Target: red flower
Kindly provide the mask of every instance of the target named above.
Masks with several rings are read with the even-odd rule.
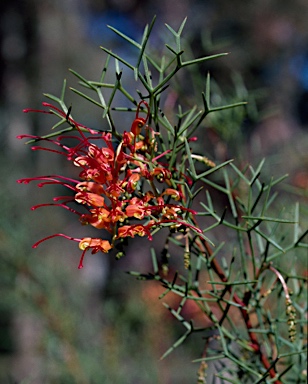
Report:
[[[132,198],[130,201],[128,206],[127,206],[125,211],[127,215],[127,217],[134,217],[138,219],[142,219],[145,217],[146,213],[146,207],[144,207],[144,205],[143,201],[137,198]]]
[[[178,191],[174,189],[168,188],[163,192],[162,196],[163,195],[167,195],[171,197],[175,200],[179,201],[181,198],[181,193]]]
[[[118,232],[118,238],[129,237],[127,236],[134,238],[135,235],[141,236],[142,237],[146,235],[151,239],[151,235],[148,226],[138,225],[125,225],[121,227],[119,227]]]
[[[111,243],[107,239],[86,237],[79,239],[60,234],[51,235],[35,243],[35,247],[43,241],[58,236],[79,242],[79,248],[83,251],[79,266],[82,269],[85,252],[90,249],[92,253],[102,252],[107,253],[113,248],[117,240],[125,237],[146,236],[151,239],[151,231],[161,225],[172,223],[176,225],[192,227],[182,215],[194,212],[184,207],[185,199],[180,191],[170,187],[181,183],[171,183],[172,174],[168,167],[158,161],[169,151],[158,153],[158,145],[155,139],[157,133],[146,125],[150,112],[147,102],[142,101],[138,106],[135,119],[131,127],[131,132],[124,132],[121,139],[121,135],[117,133],[116,138],[121,140],[115,150],[112,141],[113,137],[111,133],[100,133],[79,124],[59,109],[49,104],[45,103],[49,110],[40,112],[54,114],[67,120],[76,134],[65,135],[61,132],[55,140],[56,132],[44,137],[23,135],[18,138],[27,137],[35,141],[54,145],[55,149],[39,146],[32,147],[33,150],[44,150],[64,156],[77,167],[81,168],[78,180],[60,175],[52,175],[22,179],[17,182],[26,183],[33,181],[38,181],[38,186],[42,187],[49,184],[61,185],[69,190],[69,195],[55,197],[53,203],[42,204],[32,207],[36,209],[45,206],[57,205],[77,215],[82,225],[90,225],[99,230],[103,230],[112,235]],[[146,119],[140,116],[142,104],[146,107],[147,111]],[[62,143],[67,139],[76,145],[70,147]],[[160,182],[160,191],[155,187],[156,179]],[[169,204],[170,199],[176,200],[178,204]],[[141,136],[141,131],[145,126],[145,136]],[[77,209],[71,207],[72,202],[77,204]]]
[[[96,207],[101,207],[105,206],[105,198],[96,193],[84,192],[78,192],[75,196],[75,201],[82,204],[85,204]]]
[[[103,240],[99,238],[93,238],[87,237],[89,238],[83,238],[80,242],[78,247],[82,250],[86,250],[90,248],[92,248],[92,252],[93,254],[98,252],[101,251],[105,253],[109,253],[108,252],[112,247],[112,245],[107,240]]]
[[[83,268],[83,261],[85,254],[87,250],[92,248],[92,252],[90,253],[94,254],[100,251],[104,253],[108,253],[108,252],[112,247],[112,245],[107,240],[103,240],[99,238],[85,238],[81,240],[79,244],[79,248],[83,251],[79,264],[78,268],[80,269]]]
[[[110,232],[112,232],[111,219],[110,211],[108,209],[102,208],[96,208],[91,210],[90,209],[90,214],[85,214],[81,215],[80,219],[81,223],[85,225],[89,224],[98,229],[105,229]]]

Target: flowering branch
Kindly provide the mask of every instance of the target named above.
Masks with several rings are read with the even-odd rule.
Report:
[[[274,198],[270,196],[271,188],[283,179],[272,180],[267,184],[260,179],[264,160],[255,169],[251,166],[242,171],[230,160],[217,164],[207,156],[201,142],[201,154],[197,152],[198,138],[195,133],[209,113],[244,106],[245,101],[212,106],[209,74],[206,81],[206,91],[202,93],[202,110],[195,107],[185,113],[179,106],[179,113],[171,118],[163,113],[161,96],[179,70],[226,55],[222,53],[191,60],[184,59],[185,52],[181,43],[181,36],[185,23],[185,19],[178,31],[166,26],[175,40],[175,48],[167,43],[168,57],[158,61],[147,52],[148,42],[155,20],[146,29],[141,43],[136,42],[122,33],[112,28],[118,35],[139,50],[136,67],[108,49],[102,48],[108,54],[100,81],[90,81],[73,71],[83,87],[96,95],[98,100],[74,88],[70,89],[87,101],[102,109],[109,128],[104,131],[90,128],[71,117],[72,107],[67,107],[64,100],[65,81],[60,99],[51,95],[45,95],[61,106],[43,102],[44,110],[24,109],[24,113],[35,112],[57,116],[59,120],[53,128],[66,127],[41,136],[19,134],[18,139],[28,139],[33,151],[39,150],[61,156],[79,171],[76,177],[54,174],[19,179],[18,183],[36,182],[39,189],[52,184],[62,188],[68,193],[54,197],[52,202],[35,205],[32,210],[49,206],[57,206],[75,214],[82,226],[96,228],[98,235],[92,237],[87,233],[81,238],[59,233],[47,236],[33,244],[34,249],[44,241],[59,237],[77,242],[81,253],[78,269],[83,268],[86,253],[114,253],[117,259],[125,255],[124,240],[138,236],[152,240],[154,235],[164,228],[168,230],[160,264],[153,248],[152,253],[154,273],[130,272],[137,278],[154,281],[166,289],[160,298],[172,293],[181,298],[177,310],[166,304],[171,314],[186,327],[186,333],[165,352],[164,358],[194,332],[214,330],[214,336],[205,336],[205,345],[200,367],[198,374],[200,382],[205,381],[207,362],[227,358],[235,368],[230,368],[234,379],[243,382],[265,382],[269,375],[271,383],[282,384],[285,372],[279,366],[286,356],[268,353],[273,349],[278,350],[279,343],[286,344],[285,339],[272,328],[271,310],[260,304],[275,289],[276,281],[266,295],[262,293],[266,284],[265,271],[271,271],[281,283],[285,295],[290,341],[294,343],[296,331],[295,312],[284,276],[273,264],[274,260],[281,258],[288,252],[307,248],[304,239],[307,232],[300,234],[297,210],[293,221],[271,216],[269,212]],[[142,86],[146,93],[136,91],[139,99],[125,89],[118,61],[126,66],[133,76]],[[135,113],[130,129],[118,130],[112,118],[113,111]],[[193,319],[186,320],[185,307],[189,302],[210,322],[203,328],[195,327]],[[294,238],[288,243],[283,242],[277,228],[281,225],[295,225]],[[183,258],[183,273],[177,270],[171,278],[168,261],[180,254]],[[106,83],[104,79],[111,56],[115,59],[116,72],[114,84]],[[227,240],[218,245],[204,234],[222,228]],[[117,91],[123,94],[132,108],[113,106]],[[200,205],[205,211],[197,212],[195,199],[206,187],[210,188],[204,192]],[[231,252],[222,250],[225,244],[230,246],[235,237],[236,243]],[[218,213],[220,200],[227,201],[222,214]],[[294,359],[302,354],[301,349],[289,353]],[[213,338],[218,346],[214,350],[209,347]],[[178,252],[170,251],[169,245],[172,241]],[[103,90],[107,87],[110,95],[106,101]],[[215,375],[228,380],[218,369]],[[200,226],[198,216],[206,218]],[[233,344],[237,345],[238,353],[233,350]],[[216,194],[213,201],[210,190]],[[157,76],[152,76],[151,67]]]

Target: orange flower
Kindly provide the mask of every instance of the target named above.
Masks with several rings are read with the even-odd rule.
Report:
[[[118,232],[118,238],[129,237],[127,236],[134,238],[135,235],[144,236],[148,234],[148,232],[144,226],[142,225],[125,225],[121,227],[119,227]]]
[[[140,199],[136,197],[135,197],[131,199],[128,206],[127,206],[125,212],[126,210],[127,217],[134,217],[138,219],[143,219],[147,213],[146,208],[144,205],[144,202]]]
[[[88,168],[90,169],[85,169],[81,172],[80,172],[79,176],[81,179],[88,180],[88,181],[92,180],[98,183],[105,184],[108,180],[108,174],[110,174],[110,172],[96,168]]]
[[[150,107],[144,100],[137,105],[136,117],[131,127],[131,132],[123,132],[122,139],[118,133],[116,138],[121,140],[115,150],[113,141],[115,135],[111,132],[107,133],[97,132],[77,123],[66,113],[47,103],[43,105],[52,110],[44,113],[55,113],[71,123],[76,131],[75,136],[61,132],[57,139],[35,136],[29,137],[38,141],[46,141],[55,145],[55,149],[46,148],[38,146],[32,148],[51,151],[65,156],[71,162],[81,170],[77,179],[59,175],[51,175],[22,179],[18,182],[27,183],[35,180],[40,188],[48,183],[63,186],[69,190],[68,196],[59,196],[54,198],[52,203],[35,205],[32,209],[36,209],[47,205],[60,206],[75,214],[83,225],[90,225],[99,230],[103,229],[113,236],[111,242],[97,238],[86,237],[82,239],[59,234],[46,237],[43,241],[58,236],[79,242],[79,248],[83,251],[79,267],[81,268],[85,252],[90,248],[93,254],[100,251],[107,252],[115,245],[117,239],[138,236],[147,236],[151,241],[151,229],[158,229],[166,223],[189,226],[182,214],[188,212],[195,215],[195,212],[181,205],[182,198],[181,191],[171,187],[184,177],[189,185],[190,180],[175,170],[174,174],[159,160],[172,150],[167,150],[162,153],[157,153],[158,146],[154,137],[158,134],[146,125],[150,115]],[[70,143],[74,143],[73,137],[77,140],[77,144],[72,146],[64,145],[65,138]],[[169,188],[156,188],[156,179]],[[168,204],[171,199],[178,201],[178,204]],[[144,137],[139,134],[144,127],[145,133]],[[77,209],[71,206],[72,202],[77,203]],[[139,115],[147,111],[145,119]],[[105,144],[100,147],[92,142]],[[171,182],[173,176],[175,183]],[[120,226],[124,221],[126,225]],[[24,135],[19,138],[28,137]]]
[[[171,188],[167,188],[163,193],[162,195],[166,195],[170,196],[175,200],[180,200],[181,196],[180,192],[176,190]]]
[[[115,200],[117,200],[125,191],[120,185],[120,183],[114,182],[106,189],[106,193],[110,199]]]
[[[143,219],[145,215],[145,211],[144,210],[141,206],[135,205],[128,205],[125,210],[127,217],[134,217],[138,219]]]
[[[138,136],[140,134],[141,130],[146,123],[146,119],[142,118],[136,118],[133,123],[131,127],[131,133],[132,131],[133,135]]]
[[[111,231],[112,230],[110,224],[111,220],[110,213],[107,209],[100,207],[102,208],[97,208],[90,210],[91,214],[85,214],[81,215],[80,220],[82,224],[87,225],[89,224],[98,229],[105,229],[109,231]]]
[[[129,177],[129,178],[127,182],[126,190],[129,192],[133,192],[136,188],[140,179],[140,174],[134,173]]]
[[[75,196],[75,201],[82,204],[85,204],[96,207],[101,207],[105,206],[105,198],[95,193],[85,192],[78,192]]]
[[[114,159],[114,152],[109,148],[104,147],[102,148],[98,148],[96,145],[92,144],[91,144],[88,149],[88,153],[90,157],[94,158],[95,160],[101,164],[110,163],[112,163]]]
[[[104,189],[102,185],[94,182],[85,181],[85,182],[78,183],[75,188],[81,191],[85,191],[93,193],[100,195],[104,193]]]
[[[92,252],[93,254],[98,252],[101,251],[104,253],[108,253],[108,252],[112,247],[108,240],[103,240],[99,238],[92,238],[88,237],[82,239],[79,244],[79,248],[82,250],[86,250],[90,248],[93,248]]]
[[[152,177],[153,176],[156,177],[159,182],[162,182],[168,180],[172,178],[172,174],[167,168],[157,167],[151,172]]]
[[[123,222],[126,218],[127,217],[125,213],[122,211],[122,207],[120,206],[116,206],[115,208],[110,211],[110,214],[112,222],[115,223],[118,221]]]
[[[86,237],[88,238],[83,238],[79,243],[79,248],[83,251],[79,264],[78,268],[80,269],[83,268],[83,262],[85,254],[88,249],[92,248],[92,249],[91,253],[94,254],[99,252],[100,251],[104,253],[108,253],[108,252],[112,247],[112,245],[107,240],[103,240],[99,238],[94,238]]]
[[[178,213],[181,211],[179,207],[167,206],[163,208],[162,212],[164,219],[170,219],[172,220],[177,218],[178,217]]]

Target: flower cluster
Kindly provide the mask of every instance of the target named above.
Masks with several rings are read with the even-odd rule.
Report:
[[[158,153],[157,134],[147,124],[149,116],[149,106],[145,101],[141,101],[138,106],[135,119],[129,132],[125,131],[122,135],[117,134],[118,141],[116,146],[114,141],[115,137],[111,132],[97,132],[75,122],[70,116],[54,106],[47,103],[42,104],[50,109],[37,112],[56,114],[66,120],[77,135],[60,134],[55,137],[51,135],[42,137],[25,135],[18,136],[18,138],[29,138],[36,142],[43,141],[53,145],[56,149],[44,146],[33,146],[32,150],[47,150],[63,155],[80,170],[78,180],[60,175],[51,175],[20,179],[18,183],[28,183],[32,181],[38,181],[39,187],[49,184],[55,184],[62,185],[70,191],[71,195],[55,197],[53,203],[36,205],[32,209],[50,205],[60,206],[76,214],[83,225],[90,225],[97,229],[106,231],[107,238],[95,237],[75,238],[59,233],[46,237],[32,246],[36,247],[44,240],[57,236],[61,236],[79,242],[79,248],[83,251],[78,268],[83,268],[83,261],[86,251],[90,249],[94,253],[101,251],[105,253],[116,247],[121,251],[121,239],[129,237],[146,236],[151,240],[151,233],[154,229],[158,229],[163,225],[183,226],[193,227],[184,219],[189,214],[195,213],[184,206],[185,199],[181,190],[172,179],[172,170],[158,160],[164,157],[163,153]],[[143,104],[148,111],[146,118],[140,117]],[[77,203],[78,209],[72,208],[71,203]],[[70,146],[65,142],[76,143]],[[38,111],[29,109],[24,112]],[[197,232],[201,231],[194,227]]]

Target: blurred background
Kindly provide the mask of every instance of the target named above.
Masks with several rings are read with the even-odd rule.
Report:
[[[52,190],[38,190],[34,185],[20,186],[15,179],[49,173],[65,166],[58,158],[42,153],[34,153],[15,137],[21,133],[40,134],[50,131],[51,120],[44,115],[22,113],[23,108],[40,108],[44,92],[59,96],[65,77],[69,86],[76,86],[76,80],[67,69],[72,68],[88,79],[99,80],[106,56],[99,46],[107,47],[133,63],[134,54],[129,45],[106,27],[111,25],[139,42],[145,26],[157,14],[157,19],[150,42],[154,50],[161,51],[167,31],[164,22],[177,30],[184,18],[188,17],[184,32],[187,55],[198,57],[220,52],[230,52],[228,56],[201,65],[197,73],[179,79],[177,99],[190,106],[201,102],[200,94],[204,89],[206,75],[209,70],[213,79],[213,103],[248,100],[248,107],[240,112],[229,111],[207,120],[207,136],[201,139],[214,161],[233,157],[239,164],[249,161],[255,165],[266,155],[266,172],[277,177],[289,172],[288,185],[281,191],[286,201],[299,200],[306,204],[308,185],[307,135],[308,131],[308,3],[304,0],[259,0],[255,2],[236,0],[147,0],[1,0],[0,5],[0,151],[2,215],[0,221],[0,383],[40,384],[45,383],[187,383],[195,381],[197,366],[190,362],[202,353],[202,342],[196,338],[178,349],[165,360],[159,361],[160,357],[183,332],[181,325],[173,321],[157,298],[161,292],[156,286],[136,281],[124,272],[131,270],[147,272],[151,269],[149,253],[145,251],[147,242],[140,239],[129,248],[126,258],[116,261],[109,255],[98,254],[86,258],[84,270],[77,269],[80,252],[75,245],[60,239],[43,243],[36,251],[31,248],[33,243],[44,236],[61,231],[82,237],[82,229],[66,213],[55,209],[31,212],[32,205],[48,201],[54,194]],[[89,110],[87,104],[68,91],[65,99],[78,115],[78,120],[91,126],[102,126],[100,111]],[[172,108],[172,98],[167,98],[165,108]]]

